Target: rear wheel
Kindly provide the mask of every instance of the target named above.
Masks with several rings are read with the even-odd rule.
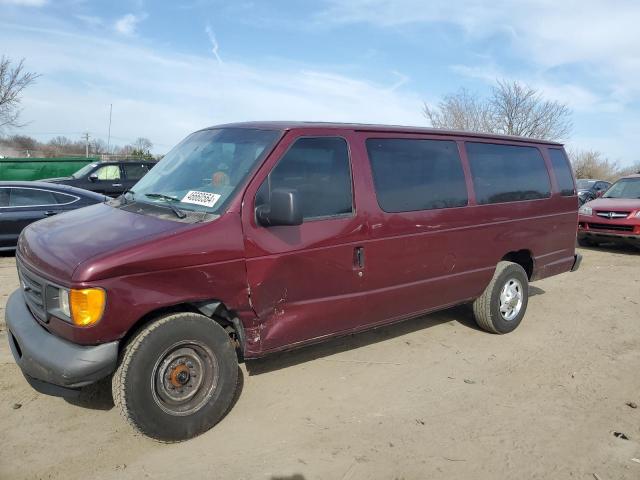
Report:
[[[127,421],[138,431],[152,438],[163,441],[178,441],[188,439],[207,431],[222,419],[230,407],[234,397],[238,372],[237,359],[232,341],[224,329],[208,317],[193,313],[179,313],[162,317],[141,330],[125,347],[120,363],[113,377],[112,386],[114,401]]]
[[[525,314],[528,303],[528,278],[526,273],[520,265],[502,260],[497,266],[493,278],[481,296],[474,301],[473,310],[476,321],[481,328],[490,332],[500,334],[508,333],[514,330],[520,323]]]

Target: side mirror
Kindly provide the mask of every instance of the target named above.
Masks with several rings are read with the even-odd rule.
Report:
[[[259,224],[266,227],[275,226],[293,226],[303,224],[303,218],[300,206],[297,192],[289,190],[280,189],[276,189],[271,192],[270,203],[256,207],[256,219]]]
[[[92,174],[88,177],[90,181],[95,182],[98,180],[98,175],[94,173]]]

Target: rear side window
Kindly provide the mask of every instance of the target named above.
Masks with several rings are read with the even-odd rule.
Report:
[[[336,137],[305,137],[297,140],[284,155],[259,190],[256,197],[256,207],[268,201],[269,190],[282,189],[294,190],[298,193],[304,220],[349,214],[353,212],[351,172],[347,142],[343,139]]]
[[[550,181],[543,157],[538,149],[534,147],[467,142],[466,147],[478,204],[486,204],[530,200],[546,198],[550,196]]]
[[[132,163],[134,164],[124,164],[123,166],[127,179],[134,180],[138,180],[142,178],[149,170],[147,166],[143,164],[138,164]]]
[[[25,188],[12,188],[10,193],[9,202],[9,207],[43,206],[54,205],[58,203],[53,192],[44,190]]]
[[[384,212],[402,212],[467,206],[468,198],[464,174],[459,156],[457,144],[453,141],[410,139],[368,139],[366,143],[372,169],[378,203]]]
[[[575,195],[573,177],[568,160],[563,150],[559,149],[549,149],[548,151],[558,186],[561,196],[571,196]]]

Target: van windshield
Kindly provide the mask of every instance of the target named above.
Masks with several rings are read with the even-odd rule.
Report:
[[[640,199],[640,178],[626,178],[618,181],[612,186],[607,191],[603,196],[603,198],[613,198],[636,199]]]
[[[244,182],[248,174],[253,168],[268,152],[280,135],[280,131],[239,128],[220,128],[200,131],[192,134],[175,147],[132,188],[135,201],[159,205],[163,204],[184,213],[199,212],[215,214],[221,212],[227,201]]]

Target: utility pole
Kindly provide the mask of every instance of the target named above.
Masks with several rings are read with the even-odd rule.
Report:
[[[111,131],[112,115],[112,104],[110,104],[109,122],[108,133],[107,152],[107,154],[110,154],[110,135]]]
[[[87,132],[84,134],[85,142],[85,155],[87,159],[89,156],[89,136],[90,138],[89,132]]]

